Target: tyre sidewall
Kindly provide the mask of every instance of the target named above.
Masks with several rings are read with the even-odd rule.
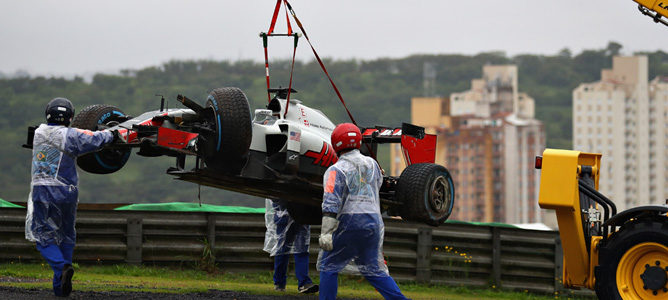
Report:
[[[121,169],[129,159],[131,153],[130,149],[122,151],[117,149],[113,150],[109,149],[104,149],[99,151],[83,155],[77,158],[77,165],[85,171],[96,174],[107,174],[115,172]],[[72,122],[72,127],[95,131],[98,129],[97,125],[104,125],[112,121],[122,121],[127,117],[125,113],[116,107],[109,105],[97,104],[99,105],[92,105],[83,109]]]
[[[454,185],[451,177],[448,172],[444,167],[438,165],[434,165],[438,167],[433,168],[424,188],[423,195],[423,201],[422,205],[424,210],[428,215],[428,221],[432,225],[438,225],[444,222],[450,215],[452,211],[453,207],[453,199],[449,199],[450,204],[444,212],[438,212],[433,209],[430,203],[430,199],[432,194],[432,186],[439,177],[443,177],[447,184],[450,191],[454,191]]]
[[[441,224],[448,218],[452,211],[454,204],[454,184],[450,175],[446,168],[436,164],[426,163],[409,165],[403,172],[400,177],[396,192],[398,199],[404,203],[400,214],[405,219],[422,222],[433,226],[437,226]],[[434,211],[430,203],[432,192],[432,186],[437,179],[442,176],[445,180],[452,195],[448,200],[450,205],[442,212]]]
[[[599,256],[599,265],[596,270],[596,293],[599,299],[622,299],[617,286],[617,269],[622,258],[633,246],[647,242],[653,242],[661,244],[668,247],[668,219],[662,218],[665,220],[649,219],[642,219],[626,224],[617,232],[610,237],[610,241],[601,248]],[[662,222],[662,226],[655,225]]]
[[[202,154],[208,166],[228,172],[238,173],[245,164],[250,146],[252,130],[250,111],[250,107],[246,95],[238,88],[227,87],[215,89],[209,94],[206,105],[214,110],[215,133],[206,137],[207,144],[202,146],[203,152]]]

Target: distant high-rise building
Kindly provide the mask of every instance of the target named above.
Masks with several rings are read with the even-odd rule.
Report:
[[[483,79],[472,79],[471,90],[459,93],[453,93],[449,99],[441,97],[413,98],[411,103],[412,123],[425,127],[428,133],[438,134],[436,162],[447,167],[453,176],[456,192],[455,207],[450,219],[469,221],[520,223],[542,222],[541,212],[537,203],[539,176],[533,165],[534,157],[542,152],[545,146],[545,135],[542,123],[534,118],[534,100],[526,94],[517,92],[517,67],[513,65],[495,66],[483,66]],[[396,145],[392,150],[391,174],[398,176],[405,166],[399,149]]]
[[[507,112],[512,113],[521,119],[530,119],[534,118],[534,100],[525,93],[518,92],[518,73],[517,66],[513,65],[488,65],[483,67],[483,79],[473,79],[471,82],[471,89],[467,91],[459,93],[453,93],[451,96],[451,116],[470,115],[480,117],[490,117],[497,114]]]
[[[668,78],[658,77],[648,83],[648,60],[646,56],[625,57],[617,56],[613,58],[613,68],[601,70],[601,81],[580,84],[573,92],[573,149],[603,154],[600,173],[599,190],[615,202],[619,210],[647,204],[663,204],[668,194],[668,187],[666,179],[668,166]]]
[[[431,97],[435,96],[436,92],[435,93],[436,85],[436,78],[437,72],[434,64],[429,62],[424,62],[423,69],[423,93],[424,97]]]

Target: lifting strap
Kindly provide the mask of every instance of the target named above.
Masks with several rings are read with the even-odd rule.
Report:
[[[348,108],[340,92],[332,79],[325,66],[321,59],[317,53],[308,36],[302,24],[296,15],[296,14],[287,0],[282,0],[286,7],[286,19],[287,17],[287,10],[292,15],[297,25],[306,39],[308,43],[311,48],[313,53],[321,68],[327,77],[338,97],[350,119],[353,124],[359,127],[356,122]],[[274,15],[270,29],[273,28],[277,14],[278,14],[277,10],[280,9],[280,4],[279,4],[281,0],[277,0],[277,4],[274,13]],[[366,143],[366,148],[374,159],[377,160],[376,155],[370,145]],[[295,33],[295,52],[297,45],[297,36]],[[295,53],[293,51],[293,56],[292,67],[294,66]],[[288,94],[288,100],[287,104],[289,105],[289,98],[291,89],[289,89]],[[290,86],[291,88],[292,77],[292,68],[291,71]],[[288,29],[290,32],[290,23],[288,19]],[[286,104],[286,111],[284,115],[284,119],[287,112],[288,108]],[[267,75],[268,77],[268,68],[267,70]],[[267,77],[267,81],[269,85],[269,83]]]
[[[299,35],[298,33],[293,33],[289,18],[287,6],[287,1],[281,0],[277,0],[268,32],[260,34],[263,39],[264,52],[265,58],[265,69],[267,88],[268,102],[271,102],[270,87],[270,82],[268,58],[268,51],[267,49],[269,36],[294,36],[294,45],[289,84],[286,102],[286,109],[283,118],[286,118],[289,106],[291,92],[292,90],[292,83],[295,59]],[[281,1],[286,6],[285,10],[287,26],[287,34],[273,34],[274,30],[281,5]]]
[[[327,71],[321,59],[314,48],[301,22],[300,22],[291,6],[287,0],[283,0],[294,19],[299,28],[309,44],[320,66],[329,80],[331,84],[347,113],[352,123],[358,126],[352,115],[347,107],[343,98],[341,94]]]
[[[270,35],[273,33],[276,21],[277,21],[278,14],[280,10],[280,5],[282,1],[283,0],[277,0],[277,1],[270,26],[269,30],[268,30],[267,34]],[[289,21],[287,9],[286,10],[286,16],[288,35],[291,35],[292,33],[291,25]]]
[[[267,46],[268,42],[267,40],[268,36],[294,36],[294,46],[289,85],[287,99],[286,110],[284,114],[284,118],[286,117],[288,109],[292,82],[295,59],[297,45],[298,43],[298,33],[293,33],[289,19],[288,12],[289,11],[309,44],[315,57],[324,73],[327,77],[350,119],[353,124],[357,125],[341,94],[316,51],[309,38],[301,22],[300,22],[293,9],[287,0],[277,0],[268,32],[260,34],[263,39],[264,52],[265,58],[265,71],[267,86],[268,101],[271,101],[271,97],[269,92],[270,84],[268,58]],[[275,34],[273,33],[281,6],[282,1],[286,9],[286,17],[288,33],[286,34]]]
[[[287,96],[286,107],[285,112],[283,117],[286,118],[289,106],[290,101],[290,97],[292,89],[293,74],[294,68],[295,58],[298,41],[298,36],[299,35],[295,34],[293,55],[291,65],[291,69]]]

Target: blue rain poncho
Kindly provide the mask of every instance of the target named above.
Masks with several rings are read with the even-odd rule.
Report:
[[[382,184],[383,178],[381,170],[376,161],[372,158],[363,155],[357,150],[352,150],[341,155],[336,163],[328,168],[324,176],[323,184],[324,190],[322,209],[323,214],[328,213],[335,214],[339,224],[333,235],[333,249],[329,251],[320,250],[317,267],[320,272],[340,273],[340,272],[356,274],[360,273],[365,276],[377,276],[381,277],[390,276],[382,255],[382,248],[384,233],[384,226],[380,210],[379,189]]]
[[[310,240],[310,226],[297,223],[289,214],[287,208],[277,200],[266,199],[266,207],[265,218],[266,230],[263,250],[272,256],[288,254],[308,253]]]
[[[77,156],[94,151],[113,140],[113,134],[107,130],[95,132],[62,126],[41,124],[35,131],[33,143],[31,177],[32,178],[26,218],[25,235],[28,240],[43,246],[51,244],[59,245],[64,244],[75,244],[76,236],[74,227],[78,197],[78,177],[75,164]]]

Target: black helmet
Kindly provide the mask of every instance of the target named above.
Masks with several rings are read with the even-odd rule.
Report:
[[[53,99],[47,104],[45,113],[46,117],[48,123],[64,125],[69,126],[71,120],[75,113],[74,108],[72,104],[68,99],[59,97]]]

